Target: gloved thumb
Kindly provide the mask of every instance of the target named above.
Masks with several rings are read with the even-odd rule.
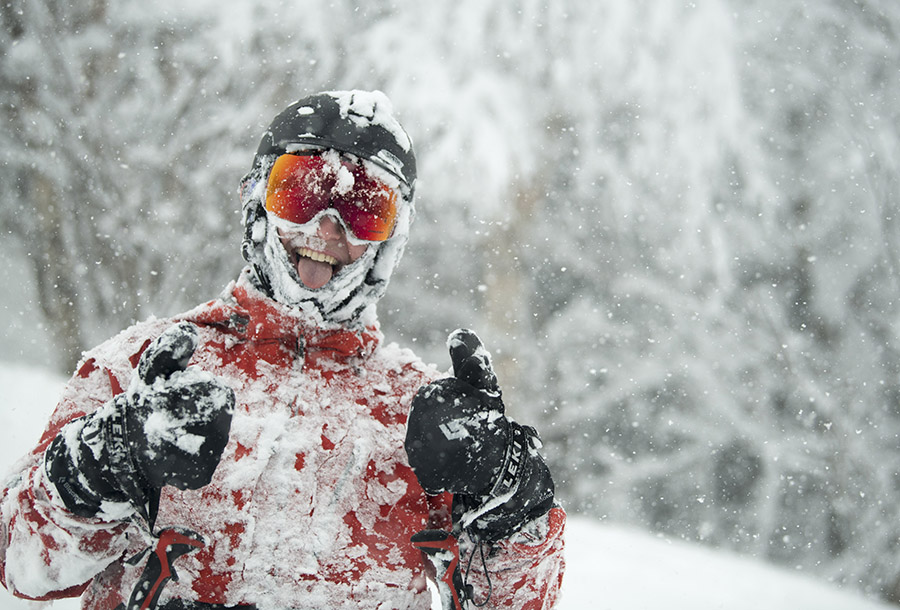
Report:
[[[169,328],[147,347],[142,355],[137,368],[138,375],[148,385],[152,385],[157,378],[167,378],[177,371],[184,370],[197,347],[198,340],[196,327],[188,322],[182,322]]]
[[[454,373],[456,378],[492,395],[499,395],[498,381],[491,364],[490,355],[478,337],[473,331],[466,329],[457,329],[448,336],[447,346],[449,350]]]

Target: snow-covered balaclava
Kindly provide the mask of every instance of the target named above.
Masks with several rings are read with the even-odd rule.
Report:
[[[250,171],[240,182],[244,229],[242,254],[251,267],[256,285],[274,299],[286,305],[303,309],[324,324],[332,323],[352,327],[366,326],[374,322],[374,305],[384,294],[390,278],[403,253],[414,214],[414,192],[416,176],[416,161],[410,138],[394,116],[391,103],[382,92],[356,91],[323,92],[300,99],[276,116],[263,136]],[[310,289],[302,283],[279,238],[274,216],[269,216],[265,208],[266,184],[273,164],[280,155],[305,150],[334,150],[360,161],[370,173],[380,176],[396,186],[401,194],[394,230],[390,238],[381,242],[371,242],[363,256],[339,270],[322,288]]]

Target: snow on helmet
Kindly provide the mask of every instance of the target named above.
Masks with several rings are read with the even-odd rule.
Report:
[[[260,142],[256,155],[257,159],[270,155],[279,156],[298,144],[335,149],[373,162],[397,177],[408,190],[412,190],[416,177],[416,161],[409,136],[393,115],[390,100],[380,92],[349,91],[320,93],[302,99],[289,106],[274,119]]]
[[[258,286],[269,295],[286,305],[299,307],[315,315],[320,321],[354,325],[366,325],[374,322],[374,304],[384,295],[390,277],[403,254],[414,212],[413,200],[416,178],[416,161],[410,138],[394,116],[391,102],[381,91],[325,91],[305,97],[293,103],[275,117],[261,139],[251,170],[241,182],[244,235],[241,254],[251,266]],[[398,180],[402,197],[393,234],[388,240],[370,244],[364,256],[339,271],[325,286],[312,290],[303,285],[279,240],[273,223],[269,222],[265,206],[266,181],[274,161],[282,154],[311,148],[330,149],[355,156],[364,163],[372,163]]]

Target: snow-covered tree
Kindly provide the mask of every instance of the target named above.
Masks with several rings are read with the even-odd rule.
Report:
[[[208,36],[192,35],[206,26],[198,15],[185,14],[172,20],[135,2],[62,3],[45,0],[4,3],[2,39],[2,111],[6,127],[2,132],[2,222],[23,241],[37,286],[41,310],[61,352],[60,365],[70,369],[82,350],[105,333],[159,309],[191,301],[213,287],[207,280],[235,264],[218,255],[237,230],[233,191],[236,147],[247,126],[223,117],[219,100],[228,93],[233,77],[221,74]]]

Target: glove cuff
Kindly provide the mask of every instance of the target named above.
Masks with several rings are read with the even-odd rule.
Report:
[[[58,497],[69,511],[81,517],[94,517],[99,513],[103,498],[92,489],[97,485],[90,483],[90,477],[82,473],[81,468],[75,464],[81,461],[75,458],[67,440],[66,433],[72,431],[77,426],[84,426],[86,418],[80,418],[69,423],[57,437],[53,440],[44,455],[44,470],[48,479],[55,489]]]
[[[477,540],[492,543],[510,536],[525,524],[549,511],[554,502],[554,484],[548,468],[537,450],[541,446],[537,432],[534,428],[509,420],[509,434],[503,467],[489,494],[480,497],[460,494],[454,497],[454,521],[458,523]]]
[[[513,420],[509,420],[508,437],[503,463],[498,476],[487,495],[493,499],[515,491],[523,477],[527,463],[528,453],[533,441],[538,439],[536,430],[531,427],[522,426]]]
[[[149,488],[134,465],[127,442],[125,399],[120,395],[109,402],[93,414],[74,420],[65,426],[45,453],[45,471],[66,507],[75,514],[84,517],[96,517],[103,511],[103,503],[129,503],[135,507],[143,506],[149,494]]]

